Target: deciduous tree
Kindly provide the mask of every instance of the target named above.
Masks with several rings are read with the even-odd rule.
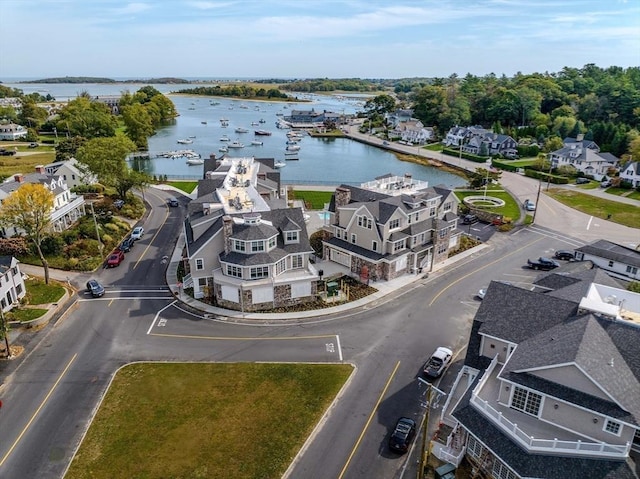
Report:
[[[54,205],[54,195],[43,184],[26,183],[4,200],[0,208],[0,222],[5,226],[11,226],[22,232],[32,242],[36,249],[44,270],[45,284],[49,283],[49,272],[48,263],[42,251],[41,245],[50,225],[51,219],[50,214]]]

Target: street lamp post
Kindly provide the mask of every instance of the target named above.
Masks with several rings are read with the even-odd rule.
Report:
[[[6,349],[6,356],[7,358],[11,358],[11,354],[9,340],[8,335],[8,329],[4,314],[4,311],[1,304],[0,307],[0,318],[1,322],[0,327],[2,332],[4,336],[4,340]]]
[[[103,251],[104,245],[101,240],[98,226],[94,210],[93,202],[90,203],[91,208],[94,225],[98,242],[99,251],[101,259],[102,261],[103,257]]]
[[[492,159],[490,158],[486,161],[487,171],[486,179],[485,182],[484,195],[485,199],[487,195],[487,189],[489,181],[489,177],[490,169],[492,165]]]

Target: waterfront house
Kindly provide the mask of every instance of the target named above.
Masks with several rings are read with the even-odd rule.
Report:
[[[619,159],[610,153],[601,153],[598,145],[594,142],[590,140],[584,140],[581,134],[576,138],[565,138],[563,141],[563,147],[550,153],[549,159],[553,168],[557,168],[563,166],[571,166],[586,176],[599,180],[605,179],[610,173],[618,168],[619,163]]]
[[[54,205],[50,215],[51,229],[56,232],[60,232],[72,226],[81,216],[85,215],[85,202],[83,196],[72,193],[67,184],[61,176],[48,174],[43,166],[35,166],[36,172],[24,175],[20,173],[14,175],[3,182],[0,186],[0,202],[11,195],[24,184],[29,183],[39,183],[46,187],[54,196]],[[12,227],[6,227],[1,230],[2,237],[10,237],[20,233],[19,231]]]
[[[410,142],[416,145],[422,145],[434,139],[435,135],[434,129],[430,127],[425,127],[418,119],[413,119],[401,122],[396,125],[393,130],[389,130],[389,138],[398,138],[406,142]]]
[[[28,133],[27,129],[23,126],[13,123],[6,123],[4,124],[0,124],[0,140],[5,140],[12,141],[19,140],[26,137]]]
[[[319,275],[309,260],[312,253],[301,208],[288,208],[285,199],[281,197],[279,173],[273,169],[273,159],[246,158],[211,158],[205,164],[205,178],[199,182],[197,199],[190,203],[184,226],[185,246],[183,256],[187,274],[183,281],[183,288],[192,288],[195,298],[204,298],[221,307],[244,311],[260,311],[307,302],[315,299]],[[215,161],[215,169],[210,169]]]
[[[458,247],[461,233],[457,228],[457,210],[459,202],[451,190],[441,187],[429,187],[427,182],[414,179],[409,175],[397,176],[389,174],[358,186],[342,185],[335,190],[329,205],[330,222],[324,227],[323,248],[323,258],[348,267],[354,273],[373,280],[389,280],[403,275],[429,270],[432,264],[440,262],[447,258],[450,251]]]
[[[633,162],[626,165],[627,166],[620,171],[620,177],[622,181],[630,183],[632,187],[636,188],[640,187],[640,162]]]
[[[97,177],[89,172],[86,172],[75,158],[70,158],[69,160],[56,162],[45,165],[44,168],[47,174],[59,176],[65,181],[70,189],[84,185],[89,185],[97,183]]]
[[[294,128],[312,128],[331,123],[337,126],[344,124],[346,119],[345,115],[325,110],[317,111],[313,108],[310,110],[291,110],[291,114],[282,118]]]
[[[575,255],[577,260],[588,260],[611,275],[626,280],[640,280],[640,250],[634,249],[605,240],[598,240],[590,244],[579,247],[575,249]]]
[[[0,256],[0,307],[3,313],[10,311],[26,294],[26,290],[22,272],[20,271],[19,262],[14,256]]]
[[[414,111],[411,109],[398,109],[393,112],[389,113],[385,113],[385,120],[387,124],[393,129],[394,129],[401,123],[412,120]]]
[[[615,280],[586,261],[567,265],[538,277],[531,288],[521,288],[513,284],[495,281],[491,282],[473,321],[463,365],[443,406],[440,425],[431,449],[438,458],[457,465],[466,459],[477,477],[508,479],[533,478],[556,479],[637,479],[630,453],[640,448],[640,295],[621,288]]]
[[[485,135],[490,132],[479,125],[463,127],[457,126],[451,127],[447,133],[443,141],[445,147],[458,147],[468,142],[472,138]]]

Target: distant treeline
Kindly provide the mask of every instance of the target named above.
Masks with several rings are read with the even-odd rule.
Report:
[[[179,90],[175,93],[211,96],[225,96],[252,99],[256,98],[275,99],[289,99],[288,95],[276,88],[264,89],[266,88],[256,88],[246,85],[235,85],[222,87],[218,85],[211,87],[199,87]]]
[[[57,84],[70,84],[93,83],[105,83],[112,84],[116,83],[135,84],[188,84],[192,82],[179,78],[168,77],[141,79],[117,80],[109,78],[95,77],[86,77],[66,76],[64,77],[58,77],[35,80],[23,81],[19,83],[34,83]]]
[[[371,80],[359,79],[308,79],[306,80],[298,80],[286,83],[280,86],[283,90],[301,92],[316,92],[339,91],[368,92],[380,91],[380,85]]]

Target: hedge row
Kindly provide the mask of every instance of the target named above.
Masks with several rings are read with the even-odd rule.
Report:
[[[564,177],[546,173],[531,169],[525,169],[525,175],[532,178],[539,179],[542,181],[548,182],[555,184],[569,184],[569,178]]]
[[[488,158],[468,153],[463,152],[461,156],[465,159],[471,161],[479,163],[485,163]],[[443,148],[442,153],[451,156],[460,157],[460,153],[459,150],[455,150],[447,148]]]

